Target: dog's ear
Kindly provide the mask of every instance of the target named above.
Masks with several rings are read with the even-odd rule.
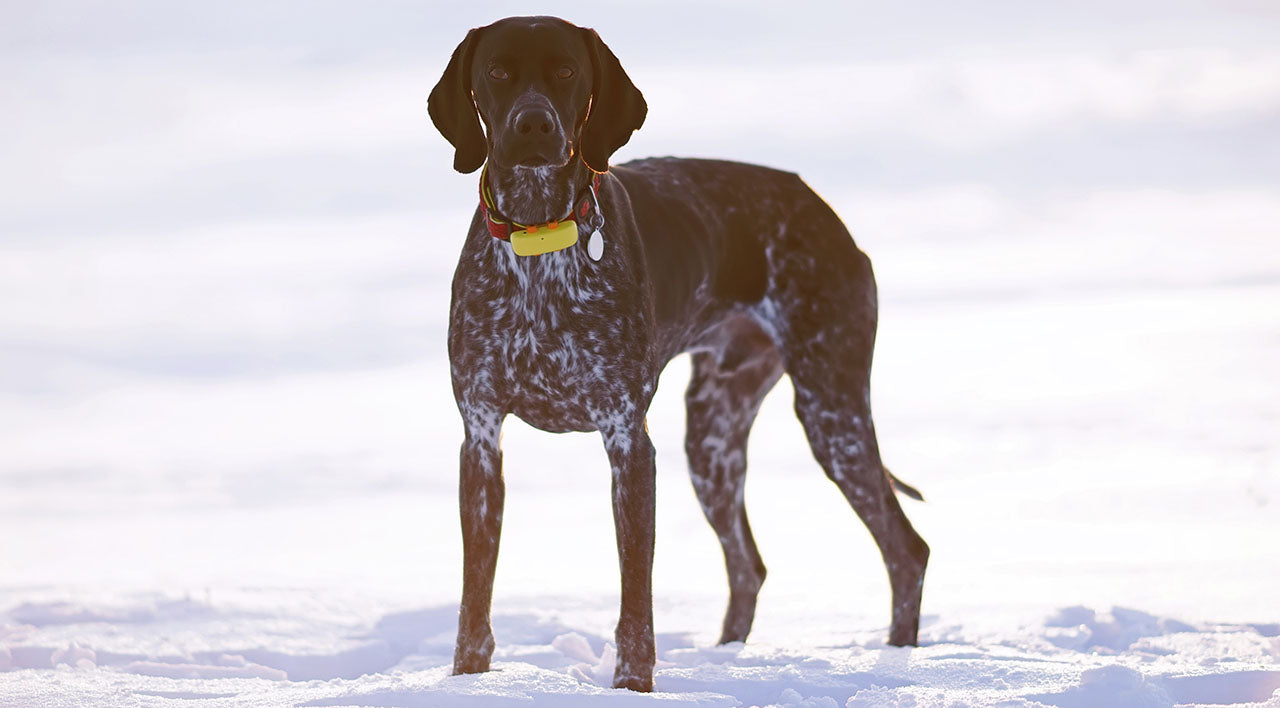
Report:
[[[588,51],[592,58],[593,80],[591,105],[580,141],[580,153],[585,163],[595,172],[607,172],[610,155],[629,141],[631,134],[642,126],[647,112],[647,105],[641,92],[636,88],[622,68],[617,58],[593,29],[581,28]]]
[[[468,173],[475,171],[484,163],[487,155],[487,145],[472,95],[471,80],[471,66],[473,53],[483,28],[477,28],[469,31],[465,38],[454,51],[442,76],[430,94],[428,104],[430,117],[439,131],[455,148],[454,168],[459,172]]]

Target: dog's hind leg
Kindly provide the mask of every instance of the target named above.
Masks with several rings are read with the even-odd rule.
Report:
[[[804,427],[813,453],[830,479],[835,483],[872,534],[882,555],[890,580],[892,592],[892,621],[888,643],[899,646],[916,645],[924,574],[929,554],[929,547],[916,532],[900,507],[891,483],[882,468],[870,413],[861,392],[847,394],[827,388],[805,376],[793,376],[796,412]]]
[[[771,298],[772,323],[779,336],[785,367],[795,386],[795,408],[815,457],[867,527],[878,545],[890,579],[892,592],[892,620],[889,644],[916,645],[923,580],[930,548],[916,532],[898,503],[890,478],[882,466],[870,410],[870,371],[876,324],[876,292],[868,259],[854,248],[833,244],[826,256],[803,264],[805,277],[778,279],[782,286]],[[802,232],[796,236],[817,241],[820,235]]]
[[[730,588],[730,597],[719,642],[744,641],[752,627],[758,593],[765,577],[766,571],[751,532],[744,505],[744,490],[748,433],[763,399],[782,374],[781,360],[773,344],[762,336],[763,345],[750,352],[733,352],[736,361],[726,361],[715,353],[697,352],[692,355],[693,373],[686,395],[687,415],[686,449],[693,485],[707,519],[716,532],[723,549]]]

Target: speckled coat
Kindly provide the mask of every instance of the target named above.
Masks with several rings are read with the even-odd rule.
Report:
[[[673,356],[692,353],[686,445],[693,486],[723,548],[731,591],[720,642],[746,639],[765,572],[743,506],[747,436],[762,399],[785,372],[796,387],[795,407],[815,457],[873,534],[885,560],[893,592],[891,644],[915,644],[927,547],[903,514],[879,455],[869,407],[869,376],[876,325],[876,290],[870,264],[833,211],[794,174],[739,163],[669,158],[640,160],[609,168],[608,158],[645,119],[645,101],[595,32],[545,18],[511,18],[469,33],[431,96],[431,118],[455,147],[455,168],[474,171],[486,160],[498,212],[514,222],[536,224],[562,218],[599,171],[598,212],[579,222],[584,238],[570,248],[537,256],[517,257],[508,242],[492,237],[479,210],[466,237],[453,283],[449,343],[454,390],[466,433],[461,456],[460,498],[464,536],[464,584],[454,671],[462,673],[487,670],[494,646],[489,616],[504,494],[500,429],[509,413],[546,432],[600,431],[612,467],[614,511],[622,581],[615,686],[651,691],[655,656],[651,588],[654,529],[654,453],[644,420],[661,371]],[[598,261],[589,256],[585,236],[603,222],[604,253]]]

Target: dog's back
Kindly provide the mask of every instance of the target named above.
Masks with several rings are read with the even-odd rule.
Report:
[[[871,308],[859,318],[874,325],[875,287],[868,259],[858,249],[843,223],[827,204],[795,173],[745,163],[717,160],[665,157],[630,161],[610,169],[626,189],[632,212],[645,215],[636,221],[660,327],[677,353],[698,338],[697,326],[713,325],[727,310],[757,304],[792,287],[805,287],[805,283],[782,282],[800,273],[857,297],[846,300],[851,308]]]

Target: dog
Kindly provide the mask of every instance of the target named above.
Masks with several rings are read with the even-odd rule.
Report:
[[[869,377],[877,319],[877,291],[870,263],[833,210],[795,174],[741,163],[677,158],[642,159],[611,167],[608,160],[644,122],[648,104],[597,32],[553,17],[513,17],[467,32],[429,96],[429,117],[454,149],[454,169],[466,174],[481,169],[479,202],[453,278],[448,343],[453,389],[465,430],[460,458],[460,500],[464,555],[464,575],[453,673],[488,671],[494,647],[490,611],[504,500],[500,430],[509,413],[546,432],[599,431],[612,469],[612,502],[622,578],[614,687],[652,691],[655,653],[651,584],[655,517],[655,460],[645,416],[665,363],[683,351],[692,354],[692,378],[687,390],[687,455],[695,493],[723,548],[730,590],[720,643],[746,640],[765,573],[744,509],[747,437],[762,400],[785,372],[795,385],[795,408],[815,458],[871,532],[883,556],[893,592],[889,644],[916,645],[923,579],[930,550],[903,513],[894,490],[920,497],[881,464],[869,403]]]

